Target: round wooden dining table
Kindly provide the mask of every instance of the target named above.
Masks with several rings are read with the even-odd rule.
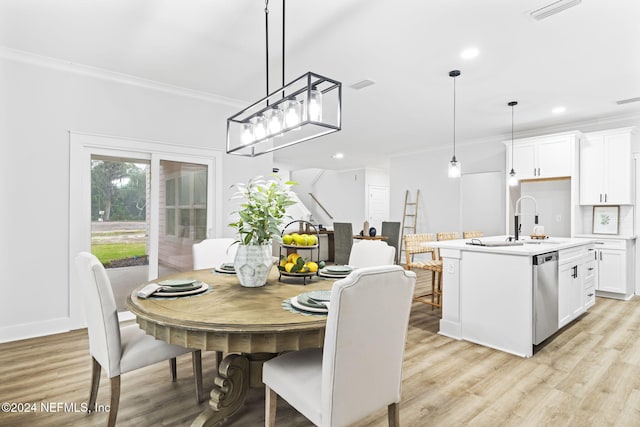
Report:
[[[137,288],[127,299],[128,308],[134,314],[141,329],[158,339],[189,348],[221,352],[226,355],[219,365],[207,409],[194,420],[192,426],[220,426],[242,407],[249,387],[262,387],[262,363],[281,352],[311,348],[322,348],[324,341],[326,315],[306,315],[285,309],[282,305],[283,301],[304,292],[319,290],[331,290],[334,280],[315,277],[304,286],[302,278],[288,277],[278,280],[278,270],[273,267],[266,286],[251,288],[241,286],[235,275],[215,272],[211,269],[183,272],[164,277],[153,282],[169,279],[194,279],[209,284],[209,290],[201,294],[175,298],[151,297],[144,299],[137,297]]]

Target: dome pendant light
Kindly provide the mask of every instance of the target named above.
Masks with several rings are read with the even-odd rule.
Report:
[[[509,172],[509,176],[508,182],[509,186],[515,186],[518,184],[518,180],[516,176],[516,173],[514,169],[514,111],[514,107],[519,103],[516,101],[512,101],[508,103],[512,110],[512,121],[511,138],[512,142],[511,147],[511,171]]]
[[[448,178],[459,178],[461,175],[461,163],[457,161],[455,154],[455,147],[456,131],[455,127],[456,109],[456,99],[455,82],[455,78],[461,74],[459,70],[453,70],[449,72],[449,76],[453,78],[454,86],[453,95],[453,155],[448,167]]]

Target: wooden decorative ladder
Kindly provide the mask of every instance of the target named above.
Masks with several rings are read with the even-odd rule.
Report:
[[[406,189],[403,211],[403,215],[400,240],[399,245],[399,259],[401,263],[405,258],[401,255],[404,250],[404,234],[416,234],[416,230],[418,214],[418,204],[420,191],[419,188],[416,192],[415,202],[409,202],[410,191]]]

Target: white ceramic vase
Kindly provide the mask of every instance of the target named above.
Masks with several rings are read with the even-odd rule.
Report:
[[[272,246],[271,242],[260,245],[247,245],[239,244],[234,262],[234,267],[237,276],[242,286],[249,287],[259,287],[266,284],[268,276],[273,265]]]

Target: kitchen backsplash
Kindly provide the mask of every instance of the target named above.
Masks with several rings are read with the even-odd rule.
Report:
[[[618,235],[625,236],[629,236],[634,234],[634,209],[632,205],[622,205],[620,208],[620,215],[619,220]],[[587,205],[581,206],[584,227],[583,232],[585,234],[592,234],[593,230],[592,228],[593,220],[593,206]]]

